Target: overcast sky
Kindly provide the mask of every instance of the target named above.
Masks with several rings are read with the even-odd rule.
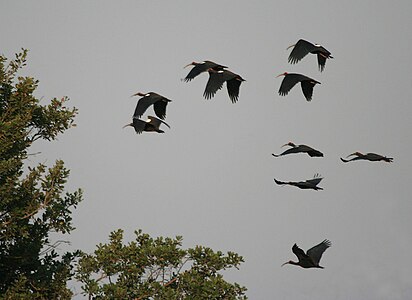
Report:
[[[23,47],[29,49],[28,66],[21,75],[33,76],[41,81],[36,96],[46,105],[52,97],[69,96],[69,105],[78,107],[77,127],[69,130],[53,143],[37,143],[30,151],[42,153],[27,161],[31,165],[41,162],[51,166],[56,159],[63,159],[72,173],[66,189],[73,191],[79,187],[84,190],[84,200],[74,212],[75,231],[67,238],[72,242],[71,249],[94,250],[97,243],[106,242],[110,231],[123,228],[129,241],[133,236],[133,231],[140,228],[154,236],[183,236],[185,249],[199,244],[223,251],[236,251],[247,261],[237,270],[225,273],[226,279],[247,286],[249,299],[408,299],[412,293],[412,267],[410,256],[412,246],[411,157],[412,76],[411,1],[238,1],[3,1],[0,5],[1,53],[11,58]],[[225,65],[248,81],[241,85],[239,101],[232,105],[225,87],[211,100],[205,100],[202,96],[208,77],[205,73],[188,84],[181,81],[190,70],[182,68],[190,61],[211,60]],[[122,130],[123,125],[130,122],[137,100],[129,96],[139,91],[160,93],[173,101],[168,105],[166,122],[172,127],[163,134],[147,133],[137,136],[131,127]],[[289,46],[301,38],[324,45],[335,58],[327,61],[324,72],[319,73],[315,56],[309,55],[296,65],[288,65]],[[324,270],[302,268],[281,264],[295,257],[290,248],[296,243],[305,250],[327,238],[334,244],[324,254],[321,261]],[[321,82],[314,90],[313,100],[307,103],[298,85],[284,98],[277,94],[282,79],[275,76],[286,71],[304,74]],[[325,154],[324,158],[312,158],[303,154],[275,158],[270,154],[282,152],[280,146],[290,141],[312,146]],[[322,191],[300,190],[294,187],[275,185],[273,178],[286,181],[311,179],[315,173],[323,174]],[[338,159],[356,151],[373,152],[395,158],[393,163],[360,161],[344,164]],[[76,294],[81,292],[79,286],[72,285]],[[146,115],[153,115],[150,107]]]

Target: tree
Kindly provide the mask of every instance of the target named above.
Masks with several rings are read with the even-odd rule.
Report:
[[[135,240],[127,244],[123,244],[123,230],[118,230],[111,233],[109,243],[105,244],[99,244],[93,254],[83,254],[79,261],[76,274],[76,278],[83,283],[83,291],[89,295],[89,299],[210,299],[247,299],[245,295],[246,288],[236,283],[232,284],[225,281],[219,271],[228,269],[233,267],[237,268],[244,259],[237,254],[229,251],[226,255],[219,251],[215,252],[210,248],[199,246],[185,250],[181,249],[182,243],[182,237],[178,236],[174,239],[159,237],[154,239],[140,230],[135,232]]]
[[[62,241],[51,242],[49,236],[51,232],[67,234],[73,230],[71,212],[82,199],[81,190],[64,194],[64,187],[70,172],[64,166],[63,161],[59,160],[49,168],[42,164],[25,168],[24,163],[28,156],[28,150],[33,143],[38,140],[52,141],[61,133],[74,125],[73,120],[78,111],[74,108],[69,109],[64,106],[69,99],[65,97],[59,99],[55,98],[47,105],[40,105],[40,101],[33,95],[39,82],[31,77],[18,77],[16,73],[26,65],[27,50],[23,49],[13,60],[8,62],[5,56],[0,56],[0,298],[9,299],[70,299],[72,293],[66,286],[67,281],[73,276],[73,261],[80,252],[66,253],[60,256],[54,248]]]
[[[59,160],[50,168],[41,163],[34,167],[25,165],[30,147],[36,141],[53,141],[59,135],[74,125],[77,108],[68,109],[65,104],[70,100],[66,97],[52,99],[48,105],[42,105],[34,95],[39,82],[31,77],[23,77],[16,75],[26,64],[27,50],[23,49],[13,60],[7,61],[6,57],[0,55],[0,299],[69,299],[74,295],[67,287],[67,282],[75,276],[83,285],[84,292],[95,299],[247,299],[244,295],[246,289],[236,283],[232,284],[225,281],[219,272],[233,267],[237,268],[244,258],[233,252],[224,253],[200,246],[185,250],[181,249],[183,238],[177,237],[173,239],[161,237],[154,239],[140,231],[136,231],[136,240],[123,246],[123,232],[119,230],[112,233],[108,244],[100,244],[93,254],[82,253],[80,250],[58,254],[56,247],[65,241],[51,241],[50,233],[69,234],[73,229],[71,213],[82,199],[82,191],[65,192],[65,186],[70,172],[65,167],[63,161]]]

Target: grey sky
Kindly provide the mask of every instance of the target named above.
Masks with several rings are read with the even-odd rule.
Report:
[[[2,1],[0,12],[1,53],[11,58],[22,47],[29,49],[28,66],[23,73],[41,80],[37,95],[46,104],[51,97],[70,96],[70,104],[79,108],[78,127],[70,130],[56,142],[38,144],[31,150],[42,154],[31,158],[31,163],[44,162],[50,165],[60,157],[72,171],[67,190],[83,187],[86,199],[74,213],[74,225],[78,228],[69,238],[74,248],[92,251],[97,243],[106,241],[110,231],[123,227],[129,239],[138,227],[155,236],[183,235],[185,248],[199,244],[225,251],[231,250],[243,255],[246,261],[238,271],[226,273],[227,279],[247,286],[249,299],[408,299],[412,293],[412,270],[409,256],[412,245],[411,199],[409,192],[412,162],[409,156],[411,145],[411,103],[412,1],[305,1]],[[224,64],[247,80],[242,84],[238,103],[232,105],[224,88],[207,102],[202,96],[208,78],[205,73],[188,84],[180,81],[190,71],[182,67],[189,63],[207,59]],[[120,129],[131,120],[137,99],[129,96],[138,91],[159,93],[174,101],[168,105],[166,121],[172,126],[163,135],[148,133],[138,136],[132,128]],[[292,266],[279,267],[283,262],[295,258],[290,249],[295,242],[305,250],[326,238],[334,243],[321,259],[325,270],[307,270]],[[324,73],[318,71],[315,55],[308,56],[296,65],[287,64],[287,47],[301,38],[324,45],[336,59],[328,60]],[[285,98],[276,94],[282,79],[275,76],[286,71],[304,74],[321,82],[315,88],[312,102],[306,102],[298,85]],[[289,141],[311,145],[325,154],[325,158],[310,158],[304,154],[275,158],[270,154]],[[320,184],[324,191],[308,191],[274,185],[273,178],[289,181],[310,179],[316,172],[326,177]],[[393,164],[361,162],[344,164],[338,159],[355,151],[373,152],[394,157]]]

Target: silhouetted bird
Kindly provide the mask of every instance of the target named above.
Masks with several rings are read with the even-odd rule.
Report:
[[[145,121],[140,119],[136,117],[133,117],[133,119],[132,123],[126,124],[123,128],[130,126],[134,128],[137,134],[141,134],[144,131],[151,132],[164,133],[164,131],[160,129],[159,128],[162,123],[166,125],[166,126],[170,128],[170,126],[165,122],[157,118],[152,116],[148,116],[148,119]]]
[[[331,242],[325,239],[324,241],[317,245],[309,249],[305,255],[304,251],[295,244],[294,244],[292,248],[292,252],[297,256],[299,262],[295,262],[291,260],[281,265],[283,266],[287,264],[297,265],[303,268],[319,268],[323,269],[324,267],[320,266],[319,263],[323,253],[325,252],[325,250],[331,246]]]
[[[149,106],[153,105],[156,116],[160,118],[161,119],[165,119],[166,115],[166,107],[169,102],[171,102],[172,101],[163,96],[153,92],[145,93],[144,93],[139,92],[131,96],[140,96],[143,98],[140,98],[136,106],[135,111],[133,116],[139,118],[142,116]]]
[[[294,64],[298,62],[303,58],[309,53],[316,54],[318,62],[319,69],[321,72],[324,70],[325,64],[327,59],[332,58],[331,53],[326,49],[322,46],[318,44],[313,44],[305,40],[300,39],[297,43],[288,47],[287,49],[294,47],[292,51],[289,56],[288,61],[289,63]]]
[[[318,174],[315,174],[314,178],[305,181],[295,182],[283,182],[276,179],[273,180],[279,185],[288,185],[295,186],[301,189],[306,189],[323,190],[323,188],[317,186],[323,178]]]
[[[347,156],[348,157],[352,156],[356,156],[356,157],[349,160],[346,160],[342,158],[340,158],[344,163],[357,160],[367,160],[375,162],[375,161],[379,161],[392,162],[393,160],[393,158],[391,158],[384,156],[378,154],[372,153],[363,154],[359,152],[355,152]]]
[[[232,103],[236,103],[238,99],[239,95],[240,86],[243,81],[245,81],[241,76],[230,71],[226,70],[221,70],[217,71],[209,67],[208,71],[209,75],[209,79],[208,81],[203,95],[207,99],[211,99],[216,93],[216,92],[222,88],[224,82],[226,82],[227,90]]]
[[[307,153],[309,156],[314,157],[323,157],[323,153],[310,147],[306,145],[295,145],[294,143],[290,142],[286,144],[281,147],[290,146],[293,148],[288,149],[282,153],[278,155],[272,153],[272,155],[276,157],[283,156],[288,154],[297,153]]]
[[[301,87],[304,95],[307,101],[312,101],[313,89],[316,84],[320,84],[320,82],[301,74],[291,73],[284,72],[276,77],[285,76],[278,91],[279,95],[283,96],[287,95],[292,88],[299,82],[301,83]]]
[[[184,67],[185,68],[189,66],[194,66],[188,74],[183,80],[186,82],[188,82],[192,80],[197,76],[204,72],[205,72],[209,69],[212,69],[216,71],[220,71],[228,67],[213,62],[211,61],[205,60],[207,61],[199,62],[193,62],[189,64]]]

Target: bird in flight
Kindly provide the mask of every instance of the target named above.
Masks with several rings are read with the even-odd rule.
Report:
[[[163,96],[153,92],[145,93],[139,92],[131,96],[142,96],[137,103],[133,117],[140,118],[149,107],[153,104],[154,111],[157,117],[164,120],[166,116],[166,109],[167,105],[171,100]]]
[[[301,189],[312,189],[317,191],[318,190],[323,190],[323,188],[317,186],[323,178],[319,174],[316,174],[315,173],[314,178],[304,181],[296,182],[292,181],[288,182],[283,182],[276,179],[273,180],[279,185],[288,185],[295,186]]]
[[[197,76],[204,72],[207,72],[208,69],[212,69],[216,71],[221,71],[228,67],[213,62],[211,61],[205,60],[207,61],[199,62],[193,62],[185,66],[184,68],[191,66],[194,66],[188,74],[183,80],[183,81],[188,82],[192,80]]]
[[[162,123],[166,125],[166,126],[170,128],[170,126],[165,122],[160,119],[157,118],[152,116],[148,116],[148,119],[145,121],[138,118],[137,117],[133,117],[133,119],[132,123],[126,124],[123,128],[130,126],[134,128],[137,134],[141,134],[143,131],[150,132],[164,133],[164,131],[160,129],[159,128]]]
[[[393,158],[388,157],[380,155],[375,153],[371,153],[363,154],[359,152],[355,152],[347,156],[347,158],[351,156],[357,156],[353,158],[348,160],[341,158],[340,157],[341,161],[346,163],[351,161],[360,160],[366,160],[375,162],[378,161],[382,161],[389,162],[389,163],[393,161]]]
[[[298,262],[293,261],[291,260],[281,265],[283,266],[287,264],[297,265],[303,268],[319,268],[323,269],[324,267],[320,266],[319,263],[323,253],[325,252],[325,250],[331,246],[331,242],[326,239],[314,247],[308,249],[306,253],[300,248],[295,243],[292,248],[292,252],[297,256]]]
[[[311,78],[301,74],[285,72],[281,74],[276,77],[284,76],[284,78],[278,91],[279,95],[283,96],[287,95],[292,88],[300,81],[301,85],[302,91],[307,101],[312,101],[313,89],[316,84],[320,84],[321,83]]]
[[[276,157],[283,156],[288,154],[299,153],[307,153],[309,156],[314,157],[323,157],[323,153],[317,150],[316,150],[309,146],[305,145],[296,145],[292,142],[290,142],[286,144],[281,147],[289,146],[292,147],[283,152],[283,153],[277,155],[272,153],[272,155]]]
[[[295,64],[305,57],[309,53],[317,55],[318,65],[320,71],[322,72],[325,68],[326,60],[332,57],[330,52],[322,46],[318,44],[312,44],[312,43],[302,39],[300,39],[296,44],[292,45],[287,48],[288,49],[293,47],[288,59],[288,63]]]
[[[208,71],[209,75],[209,79],[206,86],[203,96],[207,99],[211,99],[215,95],[217,91],[221,89],[224,83],[226,83],[227,90],[232,103],[236,103],[238,101],[239,95],[240,86],[243,81],[245,81],[241,76],[232,72],[228,70],[221,70],[217,71],[213,68],[209,68]]]

